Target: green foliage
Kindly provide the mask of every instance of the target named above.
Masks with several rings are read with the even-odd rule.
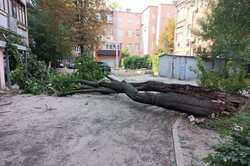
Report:
[[[124,68],[127,69],[140,69],[144,68],[149,69],[151,68],[151,64],[150,61],[149,56],[140,57],[138,56],[130,56],[125,58],[124,59]]]
[[[223,59],[225,63],[219,65],[217,70],[207,70],[202,63],[198,61],[199,76],[201,85],[202,85],[211,89],[218,89],[226,91],[235,93],[248,88],[249,84],[245,81],[245,68],[246,64],[250,63],[250,31],[249,29],[250,23],[249,19],[250,15],[250,3],[246,0],[219,0],[211,4],[211,14],[207,15],[207,19],[203,19],[201,22],[201,30],[200,34],[202,38],[210,44],[209,47],[204,49],[200,48],[198,52],[202,57],[210,58],[214,62],[219,59]]]
[[[110,11],[107,6],[107,1],[105,0],[74,0],[72,15],[73,13],[73,22],[72,26],[73,33],[72,38],[75,45],[79,46],[81,51],[85,49],[89,49],[92,50],[97,47],[100,43],[102,38],[101,36],[105,33],[105,27],[107,23],[107,16],[110,12]]]
[[[249,31],[250,21],[249,19],[250,15],[250,4],[248,0],[219,0],[216,2],[211,4],[211,13],[205,21],[201,21],[201,34],[202,38],[206,41],[212,41],[208,52],[209,56],[216,57],[221,57],[227,60],[231,60],[235,62],[238,61],[238,65],[239,64],[243,65],[250,62],[250,46],[249,48],[250,40],[250,29]]]
[[[94,60],[92,56],[88,55],[84,55],[79,58],[78,58],[76,62],[76,66],[77,72],[75,73],[77,77],[77,78],[87,80],[98,80],[103,78],[104,77],[104,73],[103,73],[98,65]]]
[[[39,61],[37,60],[35,56],[30,56],[28,59],[28,63],[26,64],[22,64],[20,63],[17,68],[13,71],[12,70],[11,76],[12,80],[18,85],[19,85],[20,89],[23,89],[25,93],[29,93],[37,95],[42,93],[46,94],[50,94],[61,93],[76,89],[79,87],[79,86],[77,82],[78,79],[75,74],[71,75],[65,75],[58,73],[53,70],[48,68],[45,62]]]
[[[121,56],[119,64],[120,66],[124,66],[124,59],[130,56],[131,56],[127,47],[125,49],[124,47],[121,51]]]
[[[37,0],[34,7],[28,8],[29,32],[30,41],[30,45],[31,49],[34,54],[38,55],[38,59],[46,62],[47,64],[52,61],[52,62],[70,55],[73,47],[71,39],[71,13],[69,8],[70,4],[67,0]]]
[[[172,53],[174,49],[174,35],[176,23],[175,19],[168,19],[166,22],[166,24],[163,32],[161,33],[160,38],[158,50],[159,53]]]
[[[152,71],[154,75],[158,75],[159,73],[159,55],[157,54],[153,55],[152,56],[151,54],[150,59],[152,66]]]
[[[208,166],[241,166],[249,166],[250,164],[250,113],[248,109],[246,112],[242,112],[238,115],[235,116],[228,119],[221,119],[216,121],[213,125],[216,129],[220,128],[229,131],[225,134],[229,134],[231,139],[226,141],[226,143],[218,145],[215,148],[215,153],[209,155],[205,160]]]
[[[243,90],[248,90],[250,85],[247,82],[245,78],[245,73],[243,69],[236,65],[231,61],[228,61],[226,65],[225,64],[226,67],[223,72],[216,71],[215,69],[206,69],[201,58],[197,58],[197,66],[198,70],[194,72],[198,75],[200,85],[204,87],[208,88],[212,90],[220,90],[232,93],[237,93]]]
[[[233,116],[229,117],[221,117],[217,119],[213,120],[210,120],[206,123],[201,125],[201,127],[202,127],[215,130],[216,131],[223,136],[231,135],[233,127],[238,126],[240,126],[244,128],[248,127],[250,123],[250,109],[249,107],[245,107],[247,108],[244,108],[238,113]]]
[[[49,81],[50,83],[48,86],[48,92],[49,94],[58,93],[64,93],[70,91],[70,90],[79,89],[80,85],[77,82],[78,78],[73,74],[52,74],[50,77]]]

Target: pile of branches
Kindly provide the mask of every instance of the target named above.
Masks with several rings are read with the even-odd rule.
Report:
[[[140,83],[129,83],[125,81],[120,81],[111,77],[107,76],[107,79],[97,82],[83,80],[79,81],[81,84],[81,88],[67,93],[59,94],[59,96],[65,96],[77,94],[94,93],[100,93],[106,95],[119,93],[123,93],[136,102],[157,106],[171,110],[196,116],[201,117],[208,117],[212,115],[229,115],[234,113],[238,111],[242,105],[246,104],[248,98],[240,95],[226,93],[221,91],[214,91],[204,88],[190,85],[172,84],[168,84],[160,82],[153,81],[149,81]]]

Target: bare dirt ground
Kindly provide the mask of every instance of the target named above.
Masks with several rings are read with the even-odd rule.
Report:
[[[13,102],[10,105],[0,106],[0,166],[166,166],[175,165],[173,147],[173,142],[171,134],[171,128],[177,116],[175,113],[159,108],[135,103],[123,95],[106,96],[90,95],[79,95],[63,98],[43,96],[19,95],[9,97],[4,95],[0,99],[0,103]]]

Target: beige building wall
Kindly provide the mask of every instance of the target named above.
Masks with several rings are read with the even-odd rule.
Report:
[[[195,48],[203,43],[200,38],[200,37],[197,36],[192,32],[199,31],[200,28],[199,23],[200,18],[201,19],[205,16],[205,12],[207,11],[208,4],[208,0],[177,0],[176,6],[177,8],[176,28],[175,33],[175,49],[174,54],[178,55],[195,56]]]

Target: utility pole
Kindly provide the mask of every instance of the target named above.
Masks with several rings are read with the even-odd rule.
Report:
[[[120,68],[119,67],[119,45],[121,44],[117,43],[116,44],[116,69]]]

